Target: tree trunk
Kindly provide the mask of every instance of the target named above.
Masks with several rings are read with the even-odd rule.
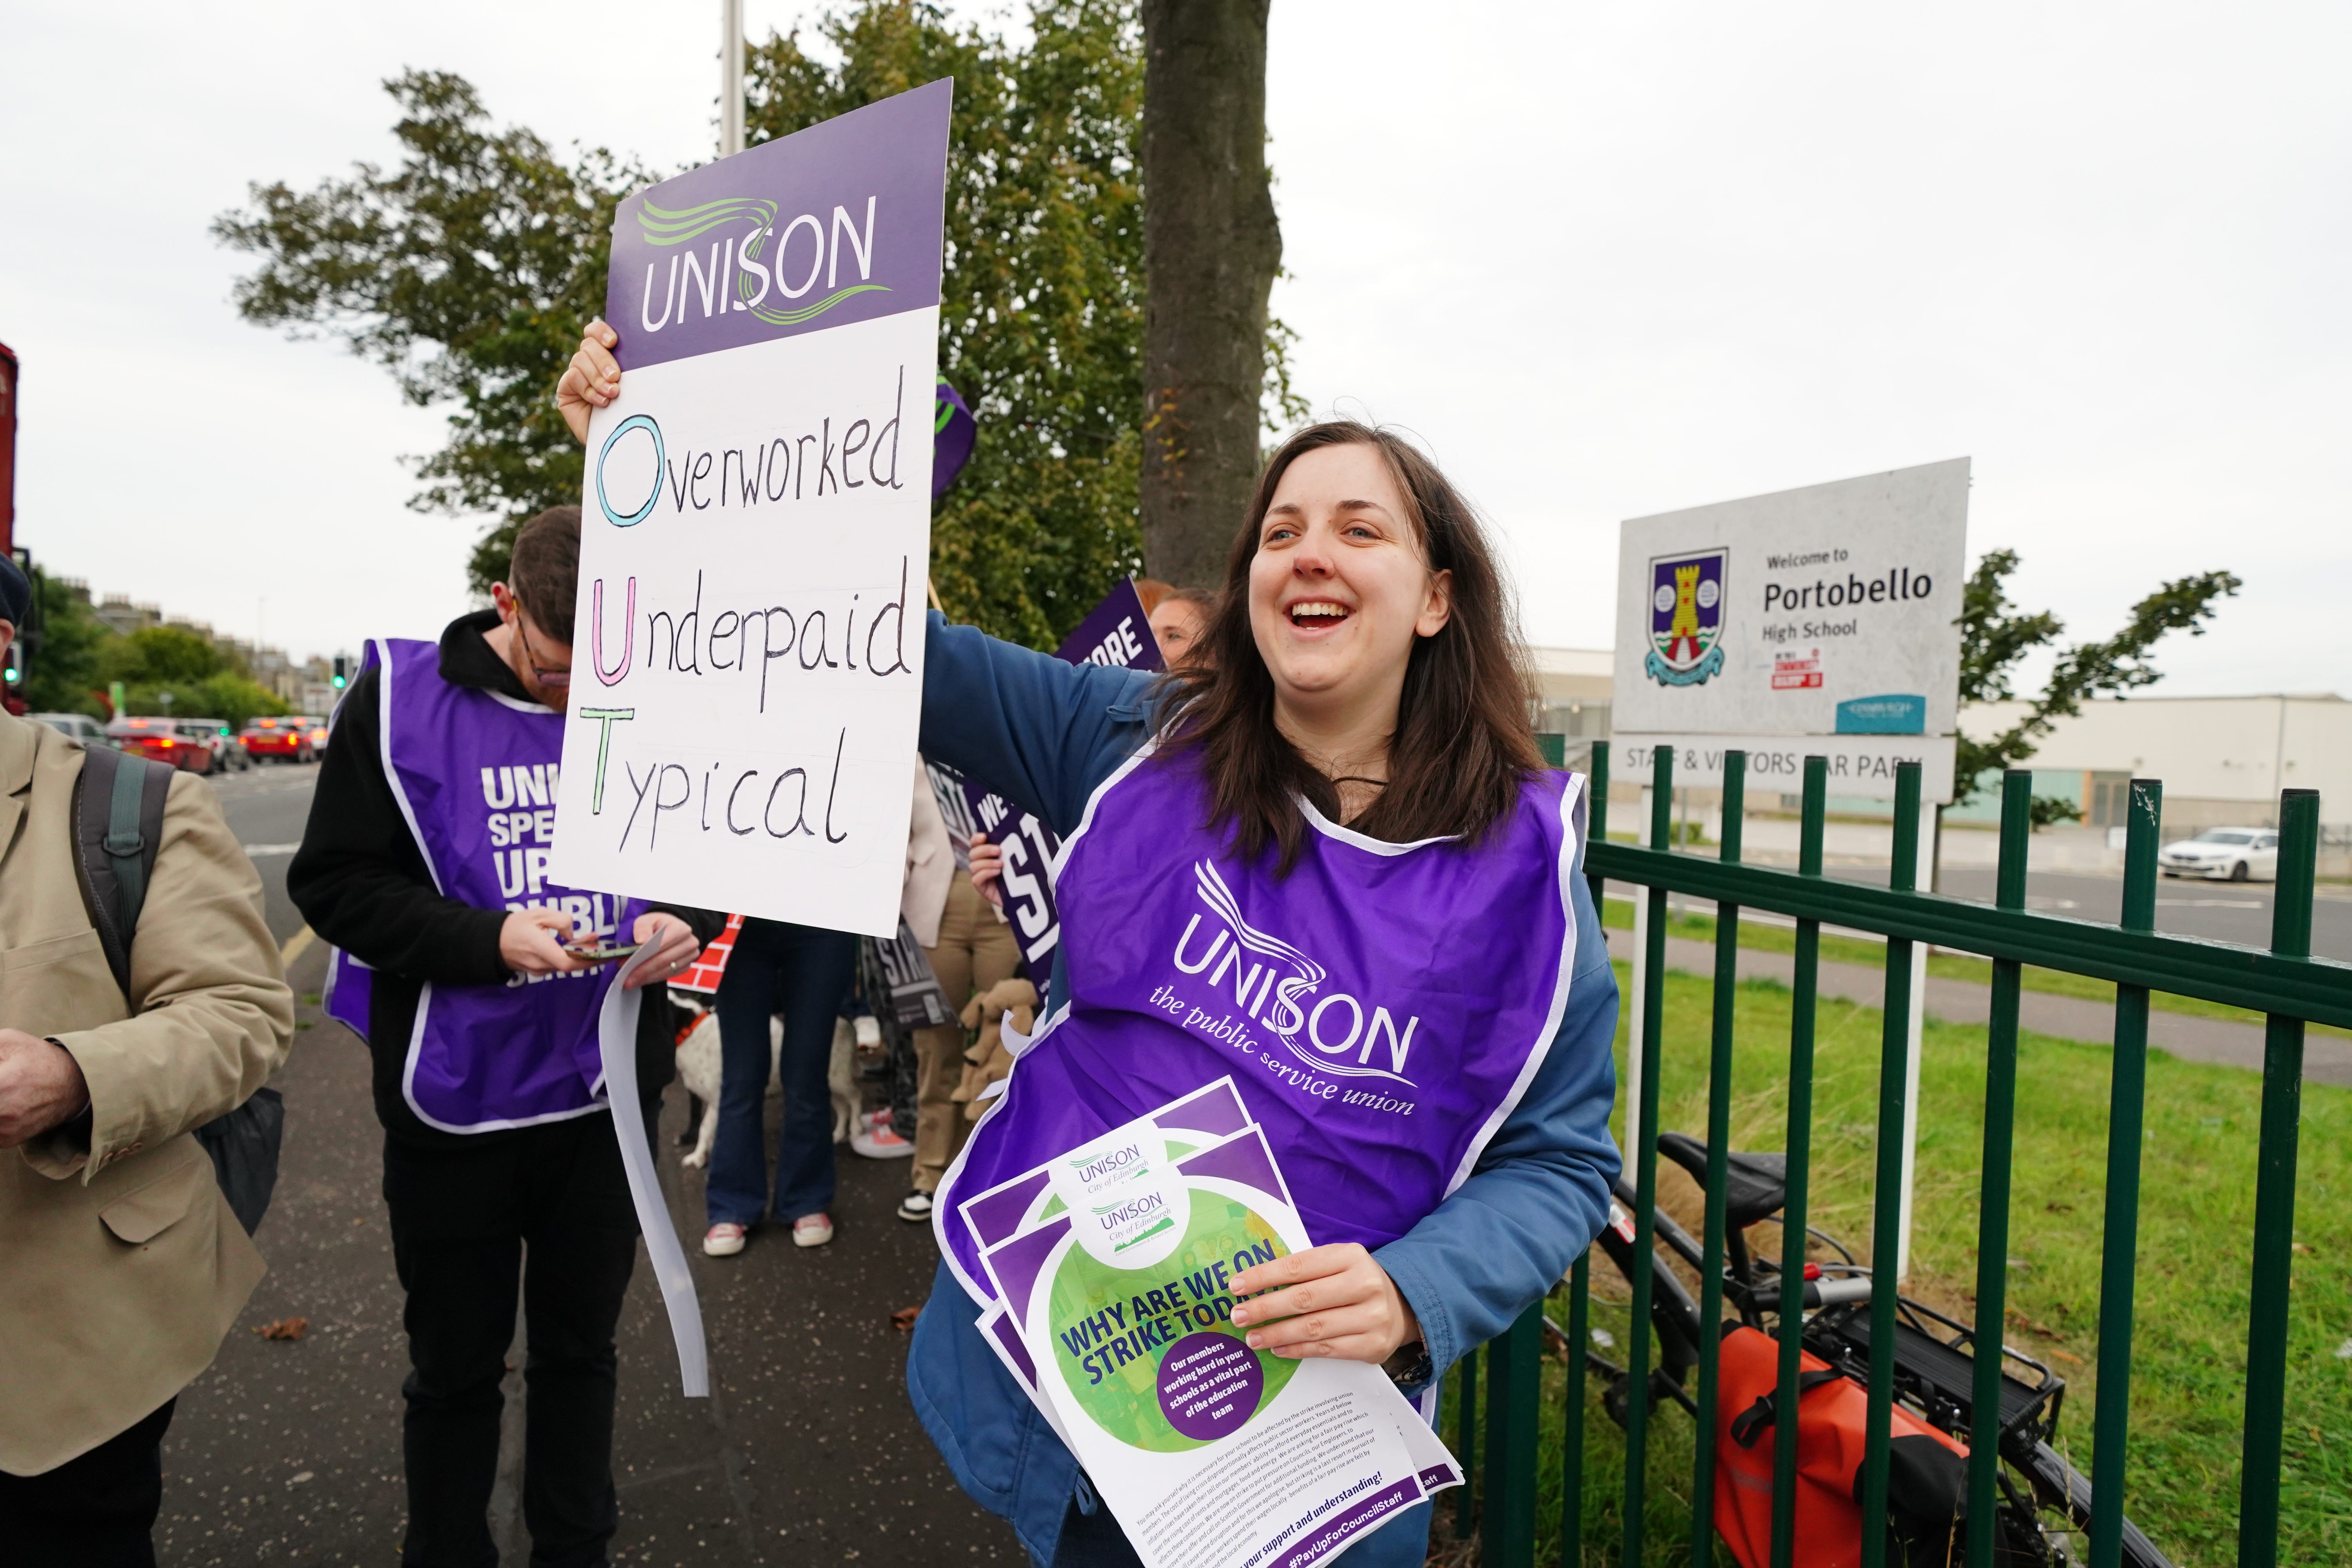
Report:
[[[1265,160],[1265,93],[1268,0],[1142,0],[1146,63],[1142,148],[1146,273],[1145,418],[1140,502],[1147,568],[1155,575],[1184,586],[1218,587],[1257,472],[1269,290],[1280,261],[1280,238]]]

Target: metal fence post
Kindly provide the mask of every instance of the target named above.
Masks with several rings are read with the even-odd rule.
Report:
[[[1726,1245],[1729,1114],[1738,985],[1738,905],[1718,901],[1713,984],[1706,1146],[1707,1164],[1700,1292],[1700,1321],[1705,1329],[1721,1321]],[[1719,1380],[1719,1335],[1703,1331],[1698,1350],[1696,1435],[1693,1486],[1692,1563],[1704,1565],[1712,1556],[1717,1415]],[[1743,853],[1745,751],[1730,749],[1724,755],[1719,859],[1737,864]]]
[[[1533,1568],[1543,1320],[1542,1303],[1538,1300],[1489,1344],[1487,1361],[1486,1492],[1480,1522],[1482,1563],[1491,1568]]]
[[[1626,1448],[1623,1546],[1623,1568],[1641,1568],[1646,1490],[1646,1454],[1652,1337],[1651,1309],[1654,1287],[1658,1105],[1666,921],[1666,889],[1653,885],[1643,889],[1649,914],[1640,1038],[1629,1041],[1629,1056],[1638,1052],[1637,1089],[1626,1118],[1635,1165],[1635,1227],[1628,1338]],[[1671,844],[1673,750],[1655,745],[1649,840],[1652,849],[1666,851]]]
[[[2301,1018],[2273,1013],[2267,1020],[2249,1319],[2238,1562],[2241,1568],[2272,1568],[2276,1560],[2283,1455],[2282,1439],[2305,1027]],[[2274,893],[2273,952],[2300,958],[2309,957],[2320,802],[2316,790],[2287,790],[2282,793],[2280,840]]]
[[[1978,1243],[1977,1320],[1971,1347],[1974,1357],[1970,1425],[1968,1519],[1986,1521],[1995,1517],[1999,1468],[2000,1349],[2005,1313],[2021,963],[1997,957],[1992,963]],[[2032,773],[2014,768],[2004,773],[1995,901],[1998,909],[2024,909],[2031,828]],[[1969,1531],[1967,1568],[1993,1568],[1999,1531],[1981,1528]]]
[[[1906,1152],[1913,943],[1908,939],[1890,936],[1886,942],[1873,1241],[1870,1348],[1862,1501],[1864,1568],[1884,1568],[1888,1531],[1871,1523],[1886,1518],[1896,1310],[1904,1217],[1902,1194]],[[1921,766],[1905,762],[1897,768],[1895,844],[1888,887],[1907,893],[1916,888]]]
[[[1580,1568],[1583,1539],[1582,1509],[1586,1371],[1586,1348],[1590,1342],[1589,1315],[1591,1248],[1576,1259],[1570,1272],[1562,1463],[1561,1568]]]
[[[1819,919],[1798,918],[1791,1012],[1788,1124],[1780,1269],[1780,1349],[1776,1393],[1775,1454],[1771,1542],[1771,1568],[1794,1568],[1794,1510],[1806,1231],[1820,928]],[[1819,879],[1822,872],[1827,770],[1827,757],[1814,755],[1804,759],[1799,875]]]
[[[2116,985],[2097,1352],[2097,1394],[2094,1415],[2093,1512],[2089,1540],[2090,1568],[2120,1568],[2129,1418],[2132,1347],[2147,1048],[2148,987],[2130,984]],[[2129,787],[2126,864],[2120,924],[2126,931],[2153,931],[2162,786],[2157,781],[2133,780]]]

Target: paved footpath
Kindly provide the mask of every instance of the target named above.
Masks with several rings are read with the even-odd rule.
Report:
[[[2149,1045],[2183,1059],[2260,1069],[2263,1059],[2264,1028],[2257,1024],[2150,1009]],[[2026,990],[2021,994],[2020,1022],[2022,1028],[2062,1038],[2112,1043],[2115,1008],[2108,1003]],[[1990,1018],[1990,985],[1929,975],[1924,1008],[1929,1017],[1954,1024],[1982,1024]],[[1885,973],[1877,967],[1821,961],[1817,971],[1819,993],[1875,1007],[1883,1003]],[[2304,1074],[2305,1081],[2352,1087],[2352,1038],[2307,1032]],[[1738,977],[1793,984],[1794,955],[1741,947],[1738,959]],[[1703,977],[1714,974],[1714,943],[1671,936],[1665,944],[1668,969]],[[1629,962],[1634,951],[1633,931],[1613,928],[1607,932],[1612,956]]]
[[[1008,1531],[961,1496],[908,1409],[902,1375],[907,1340],[889,1317],[926,1296],[934,1252],[929,1230],[894,1217],[907,1166],[861,1160],[843,1151],[835,1243],[803,1253],[771,1232],[734,1260],[693,1259],[708,1326],[715,1387],[709,1402],[680,1398],[666,1318],[642,1251],[622,1323],[616,1466],[623,1514],[614,1563],[714,1565],[856,1562],[861,1568],[1018,1563],[1023,1554]],[[274,1081],[287,1099],[288,1130],[280,1186],[257,1239],[272,1268],[212,1367],[184,1393],[165,1445],[166,1490],[156,1538],[164,1566],[396,1563],[404,1514],[399,1452],[400,1381],[407,1366],[380,1182],[380,1147],[363,1047],[310,1003],[323,978],[323,948],[310,944],[292,965],[302,1025],[291,1059]],[[509,1374],[507,1432],[492,1515],[508,1564],[529,1559],[519,1508],[520,1374]],[[702,1230],[700,1173],[679,1171],[674,1138],[683,1125],[684,1091],[673,1084],[666,1105],[662,1162],[674,1217],[689,1238]],[[297,1315],[309,1321],[300,1341],[263,1341],[258,1328]]]

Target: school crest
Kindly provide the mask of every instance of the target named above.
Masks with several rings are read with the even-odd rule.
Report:
[[[1645,673],[1662,684],[1675,686],[1700,684],[1720,671],[1725,658],[1720,644],[1726,590],[1727,549],[1715,550],[1652,558],[1648,605],[1650,651],[1645,662]]]

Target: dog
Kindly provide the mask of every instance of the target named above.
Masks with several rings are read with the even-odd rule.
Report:
[[[689,1092],[700,1100],[704,1109],[694,1148],[680,1161],[684,1168],[704,1168],[715,1142],[723,1072],[719,1027],[715,1008],[702,1011],[680,1037],[677,1047],[678,1075]],[[827,1082],[834,1113],[834,1142],[846,1142],[857,1117],[858,1100],[855,1073],[855,1034],[847,1020],[835,1020]],[[768,1095],[781,1096],[780,1055],[783,1031],[782,1021],[772,1017]]]

